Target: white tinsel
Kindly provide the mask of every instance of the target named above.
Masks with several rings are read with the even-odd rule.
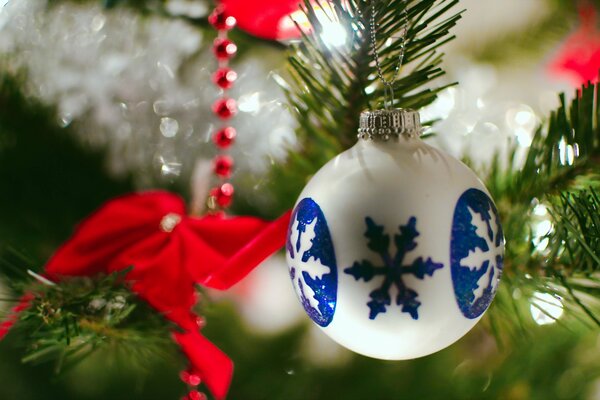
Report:
[[[213,38],[203,38],[199,31],[180,20],[140,15],[136,12],[121,8],[106,11],[98,5],[63,3],[50,6],[43,0],[10,1],[0,14],[0,53],[10,54],[13,67],[23,67],[28,73],[28,89],[30,93],[58,107],[60,123],[65,126],[72,124],[83,141],[94,146],[107,146],[109,153],[108,167],[115,173],[133,172],[140,186],[151,186],[162,180],[175,180],[182,174],[188,179],[198,158],[210,158],[215,151],[209,136],[220,123],[209,109],[220,94],[210,80],[217,63],[209,49]],[[270,158],[284,157],[283,145],[294,140],[292,118],[282,105],[283,96],[277,84],[270,78],[268,67],[261,59],[269,59],[269,53],[246,58],[234,66],[240,77],[231,95],[240,101],[240,112],[232,123],[238,130],[238,144],[232,152],[239,169],[254,172],[264,171]],[[185,1],[170,1],[174,13],[189,13]]]

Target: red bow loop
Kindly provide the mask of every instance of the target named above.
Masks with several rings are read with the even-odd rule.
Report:
[[[251,217],[228,217],[215,215],[200,217],[186,216],[184,203],[180,197],[166,192],[156,191],[127,195],[110,201],[79,225],[75,233],[54,255],[46,265],[46,275],[55,281],[64,276],[89,276],[101,273],[111,273],[132,267],[126,278],[133,283],[132,289],[143,299],[185,331],[173,334],[175,339],[189,359],[193,369],[206,384],[216,398],[220,399],[226,396],[233,372],[233,364],[229,358],[199,333],[196,317],[191,310],[196,301],[194,286],[196,282],[216,289],[227,289],[242,279],[263,260],[283,246],[290,215],[289,211],[273,223]]]

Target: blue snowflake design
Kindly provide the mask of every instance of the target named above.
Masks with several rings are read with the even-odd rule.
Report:
[[[489,306],[495,295],[503,267],[503,259],[504,239],[497,209],[487,194],[480,190],[472,188],[464,192],[458,200],[454,213],[451,237],[451,252],[450,257],[452,277],[457,303],[462,313],[466,318],[474,319],[480,316]]]
[[[443,268],[443,264],[434,262],[430,257],[425,260],[421,257],[417,258],[412,264],[404,265],[404,259],[408,252],[416,249],[417,245],[415,239],[420,235],[416,228],[417,220],[414,216],[409,219],[407,224],[399,226],[399,234],[394,234],[394,240],[396,247],[396,255],[392,257],[389,249],[390,245],[390,236],[384,232],[385,226],[377,225],[371,217],[365,217],[367,229],[364,236],[368,239],[367,247],[381,257],[383,265],[375,266],[369,260],[357,261],[350,267],[346,268],[344,272],[351,275],[358,281],[362,278],[366,283],[376,276],[383,275],[384,279],[380,287],[370,293],[371,300],[366,304],[370,310],[369,317],[372,321],[381,313],[385,313],[391,304],[390,290],[394,284],[399,292],[396,298],[396,304],[402,307],[401,311],[409,314],[415,320],[419,319],[418,310],[421,303],[417,298],[419,294],[414,290],[407,287],[403,280],[403,275],[411,274],[420,279],[424,279],[426,275],[432,276],[436,270]]]
[[[332,321],[335,311],[337,299],[337,266],[333,244],[325,216],[317,203],[312,198],[305,198],[299,202],[292,215],[287,236],[286,249],[291,260],[290,265],[290,275],[300,300],[306,312],[314,322],[323,327],[328,326]]]

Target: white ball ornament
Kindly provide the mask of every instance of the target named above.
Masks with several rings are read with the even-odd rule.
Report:
[[[497,210],[485,187],[471,170],[453,157],[424,143],[418,136],[421,130],[418,113],[410,110],[366,111],[361,116],[358,143],[326,164],[310,181],[301,194],[292,214],[287,241],[287,260],[293,285],[307,314],[332,339],[353,351],[371,357],[393,360],[410,359],[428,355],[449,346],[468,332],[480,319],[494,297],[503,268],[504,239]]]

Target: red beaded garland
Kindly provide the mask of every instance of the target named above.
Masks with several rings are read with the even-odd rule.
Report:
[[[224,119],[229,119],[237,113],[237,104],[235,100],[230,98],[221,98],[213,103],[213,111],[219,118]]]
[[[191,386],[196,386],[200,385],[201,381],[200,377],[196,374],[188,371],[182,371],[180,374],[180,379],[185,383]]]
[[[207,400],[207,396],[203,393],[200,392],[196,390],[192,390],[194,391],[190,391],[182,400]]]
[[[218,62],[219,67],[212,76],[212,80],[215,85],[223,90],[219,99],[214,102],[212,106],[213,113],[222,120],[228,120],[237,113],[237,104],[235,100],[227,97],[226,93],[233,85],[237,78],[237,73],[228,67],[228,62],[237,52],[237,45],[227,38],[227,31],[233,28],[236,23],[235,18],[226,12],[222,5],[218,5],[209,16],[209,23],[219,31],[218,37],[213,42],[213,52]],[[230,182],[225,182],[210,190],[209,194],[208,205],[212,213],[222,213],[224,209],[230,206],[233,200],[234,189]],[[222,180],[228,180],[232,174],[234,163],[233,158],[224,154],[217,154],[213,160],[213,173]],[[222,151],[229,148],[235,140],[236,132],[234,128],[226,126],[221,128],[213,134],[212,139],[216,147]],[[191,391],[188,397],[193,394]]]
[[[213,51],[217,59],[223,61],[231,59],[236,54],[237,50],[237,45],[230,40],[226,38],[219,37],[214,40],[213,45]]]
[[[216,156],[213,162],[213,170],[216,175],[222,178],[228,178],[231,176],[234,164],[233,158],[229,156],[225,155]]]
[[[228,183],[225,183],[220,186],[212,189],[210,192],[211,197],[213,197],[218,205],[222,207],[227,207],[231,204],[234,192],[234,188],[232,184]]]
[[[219,68],[213,75],[213,81],[215,84],[223,89],[230,89],[237,78],[237,73],[229,68],[223,67],[225,68]]]
[[[213,136],[213,141],[218,148],[222,149],[226,149],[230,147],[234,143],[236,135],[236,130],[232,127],[226,127],[216,132]]]
[[[218,7],[209,15],[208,19],[209,23],[217,30],[229,30],[236,26],[236,21],[235,17],[226,14],[223,7]]]

